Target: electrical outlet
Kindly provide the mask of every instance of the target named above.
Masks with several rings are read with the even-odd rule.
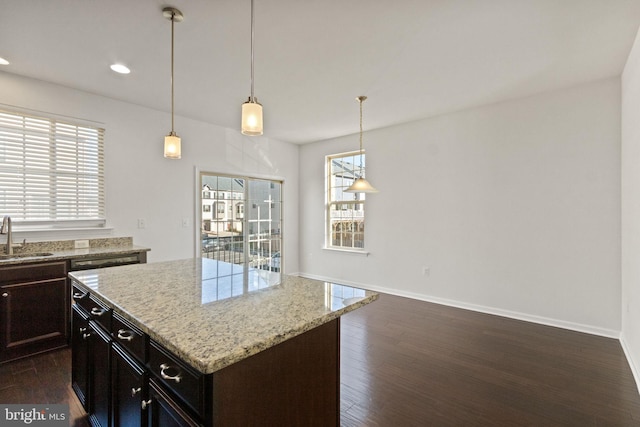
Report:
[[[423,271],[422,269],[423,276],[429,276],[430,274],[430,268],[428,267],[423,267]]]
[[[76,240],[75,239],[74,244],[75,249],[84,249],[89,248],[89,240]]]
[[[189,219],[187,218],[183,218],[182,221],[182,227],[184,228],[188,228],[189,226]]]
[[[144,229],[146,227],[146,223],[144,219],[138,219],[137,221],[137,225],[139,229]]]

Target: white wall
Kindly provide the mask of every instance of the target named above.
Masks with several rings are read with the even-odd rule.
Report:
[[[640,388],[640,34],[639,32],[622,75],[622,259],[622,329],[621,340],[636,379],[636,382]]]
[[[149,262],[191,257],[195,254],[196,182],[196,169],[220,173],[247,174],[252,176],[284,178],[285,228],[285,270],[298,271],[298,146],[263,137],[245,137],[238,131],[180,117],[175,118],[175,129],[182,139],[182,159],[177,161],[165,159],[162,153],[164,136],[170,129],[170,114],[7,73],[0,73],[0,108],[16,107],[99,122],[105,127],[106,199],[107,224],[112,230],[100,232],[95,231],[58,233],[16,233],[16,240],[26,237],[30,241],[99,236],[132,236],[135,244],[150,247]],[[140,230],[136,224],[139,218],[146,220],[146,227]],[[181,226],[184,218],[188,219],[188,227]],[[229,108],[238,108],[239,119],[240,104]]]
[[[358,149],[357,135],[314,143],[300,148],[301,212],[301,274],[308,276],[364,285],[369,288],[611,336],[618,336],[621,326],[620,283],[620,80],[612,79],[365,133],[364,142],[368,163],[367,179],[382,192],[367,197],[366,248],[371,253],[368,257],[324,250],[324,155]],[[372,96],[368,109],[381,109]],[[423,267],[430,268],[430,276],[423,275]]]

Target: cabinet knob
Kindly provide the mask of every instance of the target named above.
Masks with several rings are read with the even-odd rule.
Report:
[[[6,292],[2,294],[2,297],[6,297],[4,298],[8,297],[9,294]]]
[[[86,340],[87,339],[92,335],[89,333],[84,333],[82,336],[82,338]]]
[[[138,388],[132,388],[131,391],[131,396],[134,397],[137,393],[141,392],[141,388],[140,387]]]
[[[141,407],[144,411],[147,407],[147,406],[151,405],[152,401],[150,398],[149,400],[145,401],[143,400],[141,403]]]

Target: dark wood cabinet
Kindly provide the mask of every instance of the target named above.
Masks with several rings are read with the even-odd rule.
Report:
[[[67,276],[71,263],[92,262],[91,268],[110,266],[118,262],[129,263],[146,263],[146,250],[129,255],[103,256],[110,263],[94,265],[95,259],[81,255],[77,259],[31,260],[15,264],[9,263],[0,266],[0,363],[6,362],[69,345],[71,325],[70,313],[71,293]]]
[[[87,315],[79,307],[74,306],[72,310],[72,387],[85,410],[88,410],[87,402],[89,381],[89,369],[88,356],[89,358],[88,340],[90,336],[89,329],[89,320]]]
[[[147,411],[142,408],[143,404],[147,395],[146,378],[146,373],[143,367],[135,361],[118,345],[114,343],[112,345],[112,388],[113,422],[113,426],[122,426],[141,427],[146,425],[146,419]]]
[[[196,427],[202,425],[198,423],[186,412],[152,379],[149,383],[149,398],[146,405],[149,411],[149,418],[148,427]]]
[[[93,318],[91,311],[92,304],[89,298],[89,294],[81,291],[74,287],[72,292],[74,303],[71,308],[72,328],[72,387],[89,416],[89,421],[93,427],[108,427],[112,426],[111,406],[112,402],[111,389],[111,337]],[[89,306],[89,312],[83,306]]]
[[[89,368],[89,414],[92,424],[96,427],[109,427],[111,415],[111,368],[110,364],[111,344],[111,337],[106,333],[94,322],[90,320],[89,325],[88,353],[89,352],[88,362]]]
[[[103,323],[105,318],[101,311],[95,309],[94,304],[88,294],[79,293],[74,289],[75,303],[72,308],[73,329],[72,348],[72,382],[73,388],[89,415],[89,421],[93,427],[139,427],[202,426],[190,414],[183,401],[170,396],[170,392],[164,391],[162,386],[148,379],[152,374],[139,358],[146,355],[146,336],[116,315],[111,335],[93,318],[100,319]],[[135,339],[143,341],[143,352],[137,350],[140,346]]]
[[[68,345],[70,323],[69,318],[70,291],[67,282],[67,264],[63,261],[59,262],[24,264],[14,265],[0,268],[0,362],[5,362]]]

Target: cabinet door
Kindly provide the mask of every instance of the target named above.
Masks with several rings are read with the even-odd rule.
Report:
[[[89,374],[88,353],[88,340],[90,336],[88,318],[79,307],[74,305],[72,312],[72,386],[78,398],[86,411],[88,411],[88,407],[87,403]]]
[[[89,325],[90,340],[89,338],[89,367],[90,371],[89,392],[89,416],[94,427],[109,427],[110,423],[110,380],[111,376],[110,369],[110,337],[96,324],[90,320]]]
[[[149,418],[148,427],[194,427],[202,425],[195,421],[167,395],[158,384],[156,384],[152,379],[149,383],[149,399],[146,407],[150,411],[148,415]]]
[[[56,348],[66,346],[68,342],[69,309],[67,280],[63,278],[7,285],[0,287],[1,302],[0,311],[0,361],[5,361]]]
[[[143,399],[146,395],[145,384],[145,371],[139,364],[131,359],[119,345],[112,343],[112,389],[113,421],[113,426],[141,427],[145,425],[146,419],[146,411],[143,411],[141,406]]]

